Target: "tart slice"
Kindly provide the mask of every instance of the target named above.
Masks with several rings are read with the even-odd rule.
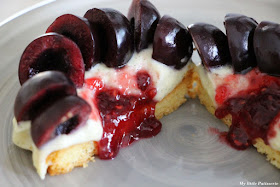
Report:
[[[83,19],[69,14],[61,16],[55,20],[47,30],[47,34],[41,36],[28,45],[22,56],[19,67],[19,78],[22,85],[15,103],[15,115],[13,135],[13,141],[18,146],[32,151],[33,163],[42,180],[47,173],[54,175],[70,172],[74,167],[86,165],[96,154],[101,159],[112,159],[116,157],[121,148],[129,145],[139,139],[153,137],[159,133],[162,125],[159,119],[175,110],[186,101],[185,95],[194,95],[189,89],[191,82],[189,74],[193,67],[190,61],[193,49],[191,36],[185,27],[175,19],[169,16],[160,17],[155,7],[149,2],[145,0],[134,0],[129,11],[130,21],[121,13],[113,9],[91,9],[86,12]],[[27,98],[24,102],[20,103],[24,98]],[[166,49],[170,52],[165,54]],[[169,46],[170,41],[173,45]]]
[[[279,24],[268,22],[262,22],[259,24],[253,19],[243,15],[235,14],[227,14],[225,20],[226,36],[219,29],[212,25],[201,23],[194,24],[189,26],[189,30],[192,36],[202,60],[202,64],[196,67],[194,76],[197,82],[198,88],[198,96],[202,104],[204,104],[210,113],[221,119],[230,127],[226,137],[227,142],[234,148],[242,151],[252,145],[256,147],[259,152],[265,154],[270,162],[280,169],[280,158],[279,135],[280,89],[279,66],[280,56],[279,49],[280,39]],[[205,46],[218,50],[214,53],[205,51]],[[208,36],[202,40],[200,35]],[[224,45],[228,43],[228,47]]]

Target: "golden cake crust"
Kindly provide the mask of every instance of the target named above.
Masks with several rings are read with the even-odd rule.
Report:
[[[48,168],[47,172],[51,175],[55,175],[67,173],[73,170],[74,167],[87,167],[88,162],[90,161],[94,161],[94,159],[93,155],[97,154],[97,143],[93,141],[92,141],[80,144],[71,146],[71,147],[56,151],[52,153],[47,157],[46,162],[51,164]]]

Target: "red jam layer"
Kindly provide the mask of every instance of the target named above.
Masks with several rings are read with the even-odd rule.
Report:
[[[93,99],[99,111],[103,127],[103,135],[99,143],[99,157],[102,159],[113,159],[118,153],[120,148],[124,147],[141,138],[148,138],[157,135],[161,129],[161,123],[154,116],[156,102],[152,99],[156,96],[156,90],[153,85],[150,75],[146,71],[141,71],[134,77],[137,81],[137,86],[141,93],[140,95],[126,95],[121,90],[114,88],[109,88],[101,84],[98,79],[92,79],[86,80],[86,85],[90,88],[98,87],[93,92],[97,91]]]
[[[221,94],[222,97],[215,97],[218,104],[222,102],[215,112],[216,117],[221,119],[222,118],[229,114],[232,115],[232,124],[226,138],[228,142],[232,146],[237,149],[241,150],[245,149],[251,145],[253,141],[257,138],[262,138],[267,145],[268,143],[268,132],[271,123],[276,116],[279,112],[280,108],[280,82],[279,78],[267,75],[260,72],[256,68],[251,71],[245,75],[249,82],[249,87],[245,90],[240,91],[235,95],[227,99],[225,93],[229,93],[230,89],[229,85],[234,84],[238,78],[243,75],[230,75],[226,80],[225,84],[220,86],[216,90],[216,95]]]

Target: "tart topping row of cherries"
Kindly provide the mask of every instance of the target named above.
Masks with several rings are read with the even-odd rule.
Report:
[[[133,53],[134,49],[138,52],[146,48],[153,43],[154,51],[153,58],[167,65],[180,69],[188,62],[192,54],[192,40],[186,28],[179,22],[175,19],[168,16],[161,17],[156,8],[148,0],[134,0],[129,10],[128,20],[123,14],[116,10],[107,8],[101,9],[94,8],[87,11],[83,18],[68,14],[63,15],[57,18],[48,28],[44,35],[36,39],[27,46],[21,58],[18,72],[21,85],[31,77],[40,72],[50,70],[57,70],[66,73],[78,87],[82,87],[84,78],[84,72],[96,64],[102,62],[108,67],[121,68],[129,61]]]
[[[45,34],[36,39],[29,44],[23,53],[19,65],[19,80],[22,85],[15,102],[14,111],[17,121],[31,120],[31,134],[36,146],[39,147],[59,134],[67,134],[87,120],[91,110],[90,106],[82,99],[77,96],[76,89],[84,85],[84,73],[98,63],[103,63],[110,68],[123,68],[130,59],[134,51],[139,52],[153,43],[153,51],[152,58],[176,69],[181,69],[187,64],[193,53],[193,40],[204,65],[210,72],[212,68],[231,63],[236,73],[245,73],[257,65],[261,71],[271,75],[280,76],[280,52],[278,43],[280,38],[280,29],[278,24],[267,22],[263,22],[258,25],[256,21],[251,18],[242,15],[232,14],[226,15],[225,20],[226,35],[215,26],[204,23],[191,24],[188,29],[174,18],[166,15],[162,17],[154,6],[148,0],[133,0],[127,18],[118,11],[111,9],[89,9],[82,18],[70,14],[66,14],[59,17],[49,26]],[[153,133],[157,133],[161,126],[157,120]],[[154,110],[153,97],[149,97],[151,105],[150,110]],[[149,111],[151,117],[155,122],[154,111]],[[143,92],[147,85],[143,84],[140,88]],[[134,99],[134,95],[127,98]],[[139,104],[139,111],[143,105]],[[140,99],[138,103],[144,103]],[[145,124],[145,128],[149,125]]]
[[[222,66],[226,64],[232,64],[235,73],[240,73],[244,74],[253,68],[257,66],[261,72],[274,76],[280,76],[280,48],[279,44],[280,40],[280,25],[275,23],[264,21],[259,24],[252,18],[238,14],[226,14],[224,23],[227,35],[224,35],[222,31],[216,27],[212,25],[204,23],[199,23],[193,24],[188,27],[190,33],[204,65],[209,70],[214,67]]]
[[[97,63],[101,62],[105,64],[109,67],[120,68],[125,66],[132,56],[134,49],[139,52],[153,43],[153,53],[152,58],[176,69],[180,69],[185,66],[191,57],[193,52],[192,39],[197,48],[206,69],[210,70],[214,67],[222,66],[226,64],[232,64],[235,73],[245,73],[254,67],[258,66],[261,71],[270,75],[279,76],[280,59],[280,55],[278,42],[280,38],[280,28],[279,24],[268,22],[262,22],[258,25],[254,19],[240,14],[226,14],[224,23],[226,31],[226,35],[219,29],[212,25],[204,23],[191,24],[187,30],[182,24],[172,17],[166,16],[161,17],[156,8],[148,0],[134,0],[131,5],[128,15],[128,19],[121,13],[113,9],[100,9],[94,8],[87,11],[83,18],[68,14],[63,15],[57,18],[49,27],[44,35],[36,39],[27,46],[21,58],[19,66],[19,79],[21,84],[31,77],[40,72],[50,70],[57,70],[66,73],[78,87],[82,87],[84,80],[84,73]]]

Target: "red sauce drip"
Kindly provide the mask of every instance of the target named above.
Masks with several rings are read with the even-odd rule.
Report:
[[[270,124],[280,111],[280,82],[279,78],[266,75],[261,73],[256,69],[255,69],[249,73],[248,77],[250,84],[249,88],[240,92],[234,96],[225,100],[222,105],[218,107],[215,113],[216,117],[222,118],[229,114],[233,115],[232,116],[232,124],[226,138],[230,145],[239,150],[242,150],[248,148],[256,138],[262,138],[268,145],[268,132]],[[216,92],[221,89],[224,92],[223,88],[217,88]],[[218,96],[219,92],[216,93]],[[224,85],[220,86],[223,87]]]
[[[152,100],[156,94],[156,90],[153,86],[149,74],[145,72],[139,72],[136,77],[138,87],[141,91],[140,96],[132,95],[123,95],[120,90],[116,89],[106,88],[106,87],[98,91],[96,95],[96,101],[102,121],[103,129],[103,136],[99,143],[99,157],[102,159],[113,159],[118,153],[120,148],[124,147],[141,138],[148,138],[157,135],[161,129],[161,123],[156,119],[154,114],[156,102]]]
[[[227,133],[228,132],[223,132],[216,128],[210,127],[208,130],[208,131],[210,134],[211,135],[217,135],[219,139],[220,142],[223,143],[227,144],[227,145],[231,146],[226,139]]]

